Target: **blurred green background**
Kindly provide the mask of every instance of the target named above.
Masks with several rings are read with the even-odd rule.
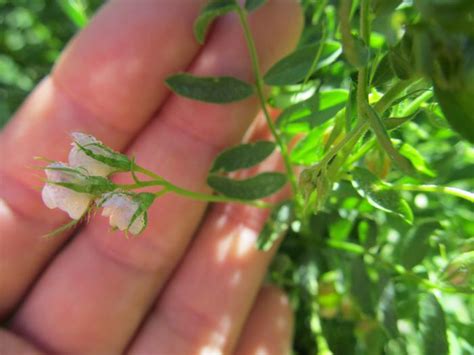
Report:
[[[4,125],[19,105],[40,79],[44,77],[51,69],[52,65],[67,42],[81,26],[85,25],[89,17],[103,1],[95,0],[0,0],[0,127]]]

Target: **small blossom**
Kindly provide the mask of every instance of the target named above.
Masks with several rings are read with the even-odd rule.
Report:
[[[117,169],[86,154],[85,150],[86,150],[98,156],[106,158],[111,158],[114,156],[114,152],[102,144],[102,142],[98,140],[93,136],[78,132],[74,132],[72,135],[73,139],[72,148],[69,154],[69,164],[73,167],[81,167],[87,170],[90,175],[95,176],[100,176],[105,177],[109,175]]]
[[[92,195],[75,191],[66,187],[60,186],[53,183],[65,183],[80,184],[87,179],[87,176],[72,169],[64,163],[57,162],[47,166],[45,170],[48,181],[43,188],[42,193],[42,199],[46,206],[51,209],[58,208],[66,212],[73,219],[80,219],[87,210],[93,197]]]
[[[144,228],[146,224],[146,208],[137,217],[135,215],[140,207],[140,200],[133,198],[137,196],[137,195],[128,194],[119,192],[114,193],[108,193],[104,195],[100,205],[104,208],[102,214],[104,216],[109,217],[109,224],[113,227],[123,231],[127,230],[128,231],[135,235],[139,234]]]

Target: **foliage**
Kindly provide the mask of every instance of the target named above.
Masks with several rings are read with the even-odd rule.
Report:
[[[86,23],[80,20],[88,17],[103,2],[99,0],[69,0],[65,1],[45,0],[0,0],[0,128],[4,125],[27,95],[38,82],[42,78],[50,71],[55,60],[66,43],[79,27],[78,25]]]
[[[182,74],[168,79],[168,85],[178,93],[196,99],[222,103],[242,99],[255,91],[265,112],[267,104],[281,112],[275,126],[268,120],[277,147],[284,158],[287,176],[294,193],[294,198],[275,207],[258,243],[259,249],[268,250],[278,234],[288,232],[270,269],[268,279],[286,289],[292,300],[296,314],[294,354],[413,354],[436,353],[468,354],[473,352],[474,222],[473,202],[474,170],[473,128],[474,118],[474,3],[470,0],[338,0],[303,0],[305,27],[297,49],[272,67],[267,73],[260,74],[250,33],[246,24],[247,12],[264,5],[262,1],[247,1],[244,9],[231,0],[215,0],[205,7],[194,28],[199,42],[204,41],[207,28],[215,18],[230,11],[238,12],[248,44],[255,73],[255,84],[239,82],[234,87],[232,78],[197,78]],[[0,118],[5,122],[30,89],[49,69],[66,40],[93,10],[97,3],[69,0],[64,3],[84,6],[67,6],[47,1],[16,1],[15,5],[0,0],[0,23],[5,29],[0,32]],[[241,200],[260,198],[272,193],[285,184],[285,176],[270,172],[245,180],[236,180],[223,174],[254,165],[267,157],[276,146],[263,142],[228,149],[217,158],[207,181],[221,194]],[[263,83],[272,86],[270,95],[263,96]],[[294,166],[305,167],[297,182]],[[290,153],[288,145],[296,136],[300,139]],[[229,86],[236,92],[226,90],[226,97],[222,98],[222,87]]]

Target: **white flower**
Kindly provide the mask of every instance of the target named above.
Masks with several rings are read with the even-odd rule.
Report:
[[[50,183],[46,183],[42,191],[42,199],[46,206],[51,209],[58,208],[68,213],[69,216],[73,219],[80,219],[87,210],[93,197],[94,196],[84,193],[80,193],[68,188]],[[74,183],[80,183],[82,174],[67,170],[71,167],[63,163],[57,162],[47,166],[45,170],[47,178],[49,182]]]
[[[81,167],[87,170],[91,176],[100,176],[105,177],[117,170],[116,169],[86,154],[81,147],[86,149],[95,154],[106,157],[111,157],[114,153],[105,147],[102,143],[93,136],[78,132],[74,132],[72,135],[73,139],[72,148],[69,154],[69,164],[73,167]]]
[[[123,231],[127,230],[136,235],[140,233],[144,229],[146,222],[146,211],[137,216],[135,220],[131,223],[133,217],[140,206],[140,202],[133,199],[133,195],[122,193],[105,193],[103,199],[100,205],[104,208],[102,214],[104,216],[109,217],[109,224],[113,227]]]

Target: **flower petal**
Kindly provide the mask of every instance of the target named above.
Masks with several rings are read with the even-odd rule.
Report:
[[[105,177],[111,174],[115,169],[89,156],[76,145],[74,145],[70,151],[68,159],[69,163],[72,167],[81,167],[87,170],[88,173],[92,176],[100,176]]]
[[[45,184],[45,185],[42,190],[42,199],[44,203],[48,208],[53,209],[57,207],[57,205],[54,197],[55,195],[55,191],[54,191],[56,186],[48,184]]]
[[[133,199],[130,195],[123,193],[109,193],[104,196],[104,200],[100,205],[104,208],[102,215],[109,217],[109,224],[113,227],[115,227],[123,231],[128,229],[131,219],[132,221],[133,216],[139,207],[139,203],[133,200]],[[133,230],[135,231],[143,229],[142,225],[144,224],[143,216],[139,216],[132,226],[136,225]],[[141,219],[143,223],[135,223]]]
[[[67,169],[71,167],[61,162],[56,162],[47,166],[46,171],[47,178],[50,183],[46,183],[42,191],[42,200],[49,209],[58,208],[66,212],[73,219],[80,219],[87,210],[93,197],[89,194],[81,193],[75,191],[61,186],[55,185],[54,182],[72,182],[76,183],[83,176],[79,174],[75,175],[74,172],[70,172],[63,170],[55,170],[58,169]]]
[[[87,210],[92,199],[91,195],[76,192],[72,190],[63,187],[50,184],[46,184],[43,189],[42,194],[43,201],[49,209],[58,208],[66,212],[73,219],[80,219]]]

